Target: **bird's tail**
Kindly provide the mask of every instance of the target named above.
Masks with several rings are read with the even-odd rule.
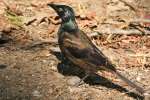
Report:
[[[141,87],[137,85],[125,77],[119,72],[117,71],[112,72],[115,73],[118,77],[124,81],[133,88],[135,88],[140,94],[144,94],[145,92],[145,90]]]

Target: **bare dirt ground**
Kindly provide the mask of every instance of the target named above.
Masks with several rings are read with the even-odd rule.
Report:
[[[91,37],[92,41],[96,44],[98,48],[102,50],[111,61],[118,66],[117,69],[127,77],[145,89],[149,89],[150,87],[150,41],[150,0],[82,0],[15,0],[0,0],[0,100],[143,100],[144,98],[136,93],[137,92],[115,76],[110,73],[102,71],[98,73],[100,75],[90,75],[81,86],[74,86],[74,83],[84,76],[84,71],[73,64],[61,62],[61,54],[57,42],[57,32],[60,24],[60,20],[54,11],[45,5],[50,2],[69,5],[74,8],[79,27],[87,33],[87,35]]]

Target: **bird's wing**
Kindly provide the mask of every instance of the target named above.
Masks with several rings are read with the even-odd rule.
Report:
[[[91,41],[87,35],[86,37],[86,34],[82,32],[80,32],[80,36],[78,38],[66,39],[64,41],[64,48],[65,52],[68,52],[65,54],[70,54],[67,56],[71,56],[76,58],[77,59],[81,59],[85,62],[90,63],[97,66],[102,66],[106,64],[107,59],[104,55]]]

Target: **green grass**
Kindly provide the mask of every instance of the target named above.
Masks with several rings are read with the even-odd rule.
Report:
[[[6,10],[6,14],[5,14],[8,19],[11,23],[11,24],[21,27],[23,25],[23,21],[22,17],[17,15],[13,12],[8,10]]]

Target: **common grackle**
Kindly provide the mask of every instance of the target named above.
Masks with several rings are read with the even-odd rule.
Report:
[[[107,57],[94,45],[90,39],[83,31],[79,29],[77,24],[75,20],[75,14],[72,8],[66,5],[61,5],[49,3],[48,6],[52,7],[57,13],[61,19],[62,20],[61,25],[58,32],[58,41],[62,54],[68,59],[76,65],[77,65],[85,70],[88,74],[92,73],[96,73],[97,71],[101,69],[104,70],[111,72],[114,74],[115,74],[121,79],[127,83],[127,84],[136,89],[139,93],[143,94],[145,92],[143,88],[139,86],[132,82],[128,79],[122,75],[116,70],[115,65],[113,65]]]

